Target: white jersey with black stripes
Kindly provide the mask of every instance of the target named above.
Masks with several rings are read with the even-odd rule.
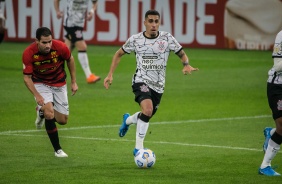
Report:
[[[143,82],[147,84],[150,88],[159,93],[164,93],[165,82],[166,68],[169,55],[171,50],[175,53],[179,52],[183,48],[174,37],[170,33],[159,30],[157,38],[149,38],[145,36],[144,32],[139,33],[131,36],[121,48],[127,53],[135,52],[137,65],[136,71],[132,79],[132,83],[138,83]]]
[[[267,82],[270,83],[278,84],[282,84],[282,71],[279,70],[279,65],[282,65],[282,29],[277,35],[275,39],[275,44],[274,42],[272,57],[274,61],[274,65],[268,72],[268,77],[269,75]]]

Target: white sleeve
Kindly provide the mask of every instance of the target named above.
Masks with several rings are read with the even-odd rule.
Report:
[[[274,66],[273,67],[276,72],[282,72],[282,58],[274,58]]]

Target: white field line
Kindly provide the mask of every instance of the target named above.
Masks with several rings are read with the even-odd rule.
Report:
[[[155,141],[147,141],[147,143],[156,144],[162,144],[177,145],[181,146],[200,147],[216,148],[225,149],[240,150],[251,151],[262,152],[262,149],[248,148],[239,147],[223,146],[212,145],[196,144],[183,143],[175,142],[156,141]],[[60,138],[72,139],[87,140],[106,141],[125,142],[135,142],[135,140],[121,139],[115,139],[103,138],[85,137],[67,136],[60,136]],[[44,135],[40,135],[24,134],[8,133],[6,134],[1,134],[3,135],[14,136],[33,137],[47,137]]]
[[[240,117],[224,118],[207,119],[193,120],[176,121],[166,122],[154,122],[150,124],[152,125],[167,124],[178,124],[185,123],[204,122],[225,121],[239,120],[254,119],[270,118],[272,116],[266,115],[263,115],[259,116]],[[149,143],[158,144],[163,144],[178,145],[182,146],[203,147],[215,148],[228,149],[238,150],[255,151],[262,151],[261,149],[249,148],[238,147],[224,146],[209,145],[201,144],[195,144],[183,143],[175,142],[153,141],[149,141]],[[22,134],[23,133],[27,133],[38,132],[39,130],[18,130],[16,131],[10,131],[0,132],[0,135],[15,136],[28,136],[47,137],[44,135]],[[103,138],[85,137],[63,136],[59,136],[63,138],[73,139],[88,140],[107,141],[111,141],[130,142],[135,142],[135,140],[121,139],[111,139]],[[63,128],[59,130],[75,130],[84,129],[105,128],[109,128],[118,127],[121,125],[107,125],[103,126],[87,126],[83,127]]]
[[[221,118],[204,119],[194,120],[189,120],[173,121],[155,122],[150,123],[150,126],[164,124],[179,124],[192,123],[205,122],[224,121],[244,120],[249,119],[258,119],[269,118],[272,116],[268,115],[262,115],[258,116],[253,116],[239,117]],[[59,128],[60,131],[69,130],[76,130],[87,129],[106,128],[113,128],[121,126],[119,125],[98,125],[96,126],[85,126],[79,127],[63,128]],[[42,131],[46,131],[44,130],[36,130],[32,129],[34,130],[15,130],[0,132],[0,135],[5,134],[5,135],[9,134],[18,133],[28,133]]]

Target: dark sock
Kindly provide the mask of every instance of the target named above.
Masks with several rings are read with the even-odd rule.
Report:
[[[272,134],[271,138],[276,144],[281,145],[282,141],[282,136],[280,135],[275,131],[273,135]]]
[[[56,122],[55,118],[53,119],[45,119],[45,125],[46,131],[48,135],[53,147],[55,151],[59,151],[57,150],[61,149],[61,147],[59,143],[59,138],[57,128],[55,122]]]

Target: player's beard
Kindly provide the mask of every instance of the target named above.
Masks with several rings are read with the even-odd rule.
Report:
[[[40,52],[45,55],[49,53],[50,52],[50,48],[40,48]]]

